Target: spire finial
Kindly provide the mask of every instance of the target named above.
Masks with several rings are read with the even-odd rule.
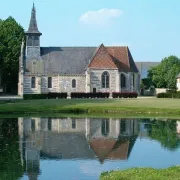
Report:
[[[33,9],[35,9],[35,5],[34,0],[33,1]]]

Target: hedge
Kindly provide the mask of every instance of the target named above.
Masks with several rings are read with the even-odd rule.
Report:
[[[113,92],[112,95],[113,98],[137,98],[138,95],[137,92]]]
[[[179,99],[180,97],[180,92],[168,92],[164,93],[159,93],[157,94],[157,98],[175,98]]]
[[[23,97],[25,99],[56,99],[67,98],[67,93],[49,93],[47,94],[24,94]],[[74,92],[71,93],[71,98],[109,98],[110,94],[109,92],[104,92],[90,93]],[[138,94],[135,92],[113,92],[112,95],[113,98],[137,98]]]
[[[25,100],[30,99],[56,99],[67,98],[67,93],[50,93],[46,94],[24,94],[23,97]]]
[[[76,92],[72,92],[71,94],[71,98],[109,98],[110,93],[106,92],[102,92],[92,93],[88,93]]]

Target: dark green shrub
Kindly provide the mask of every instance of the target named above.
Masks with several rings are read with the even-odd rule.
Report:
[[[159,98],[175,98],[179,99],[180,97],[180,92],[168,92],[164,93],[158,93],[156,97]]]
[[[24,94],[23,97],[25,100],[30,99],[56,99],[67,98],[67,93],[50,93],[46,94]]]
[[[113,98],[137,98],[138,94],[135,92],[113,92],[112,95]]]
[[[104,93],[105,92],[90,93],[92,92],[88,93],[76,92],[72,92],[71,94],[71,98],[109,98],[109,93],[108,92]]]

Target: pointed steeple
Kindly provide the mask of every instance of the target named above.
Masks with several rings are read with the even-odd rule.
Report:
[[[28,31],[27,30],[26,34],[30,34],[43,35],[41,34],[43,33],[39,32],[37,24],[36,15],[36,11],[34,3],[33,2],[33,6],[31,14],[31,18]]]

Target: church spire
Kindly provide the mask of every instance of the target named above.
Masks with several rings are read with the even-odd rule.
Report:
[[[31,18],[28,31],[27,30],[26,34],[30,34],[43,35],[41,34],[43,33],[39,32],[37,24],[36,15],[36,11],[34,3],[33,2],[33,6],[31,14]]]

